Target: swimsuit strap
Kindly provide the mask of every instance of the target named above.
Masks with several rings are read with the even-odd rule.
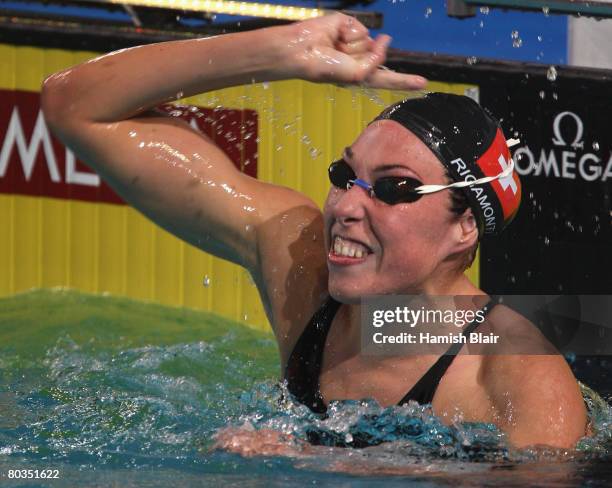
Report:
[[[422,405],[428,404],[432,403],[436,391],[442,378],[459,352],[463,344],[460,342],[452,345],[429,369],[410,390],[400,401],[397,405],[403,405],[412,400],[417,402]],[[476,329],[481,322],[476,322],[475,318],[465,329],[461,331],[462,336],[467,336]],[[491,306],[494,301],[492,298],[483,308],[485,318],[495,305]]]
[[[322,306],[313,316],[298,340],[288,360],[285,372],[285,377],[288,389],[295,398],[315,412],[323,413],[327,410],[319,389],[319,380],[325,343],[331,324],[340,304],[330,296]]]

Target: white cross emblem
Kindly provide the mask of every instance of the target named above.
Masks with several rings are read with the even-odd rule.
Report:
[[[512,171],[508,176],[503,177],[499,179],[499,181],[504,191],[509,187],[512,189],[512,193],[516,195],[518,189],[515,181],[513,177]],[[504,172],[509,166],[503,155],[499,155],[498,162],[499,164]]]

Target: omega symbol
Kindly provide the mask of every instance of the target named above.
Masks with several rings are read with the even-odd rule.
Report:
[[[561,121],[567,116],[575,120],[576,127],[574,141],[570,144],[573,149],[583,148],[584,144],[582,140],[583,132],[583,123],[579,116],[572,112],[568,111],[565,111],[558,114],[555,118],[553,124],[553,129],[554,135],[552,142],[557,146],[567,146],[568,144],[563,138],[561,134]]]

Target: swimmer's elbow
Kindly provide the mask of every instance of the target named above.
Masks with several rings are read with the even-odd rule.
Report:
[[[41,97],[40,102],[45,121],[50,130],[65,143],[70,142],[71,137],[78,133],[88,121],[86,110],[87,103],[82,103],[78,80],[71,73],[69,69],[55,73],[44,80],[41,87]]]
[[[40,102],[45,121],[51,130],[55,133],[61,133],[63,128],[67,125],[70,119],[68,112],[69,110],[69,104],[66,92],[66,84],[62,82],[63,73],[59,72],[46,78],[43,83],[41,89],[41,97]]]

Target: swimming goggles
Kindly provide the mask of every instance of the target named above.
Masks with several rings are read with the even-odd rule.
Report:
[[[470,181],[462,181],[444,185],[423,185],[421,181],[410,177],[399,177],[393,176],[380,178],[372,184],[358,178],[352,169],[345,160],[341,159],[331,163],[327,171],[331,184],[340,189],[347,190],[356,185],[367,191],[370,195],[390,205],[415,202],[425,195],[453,188],[461,188],[489,183],[495,180],[511,177],[514,167],[514,163],[512,159],[505,169],[495,176],[484,177]]]

